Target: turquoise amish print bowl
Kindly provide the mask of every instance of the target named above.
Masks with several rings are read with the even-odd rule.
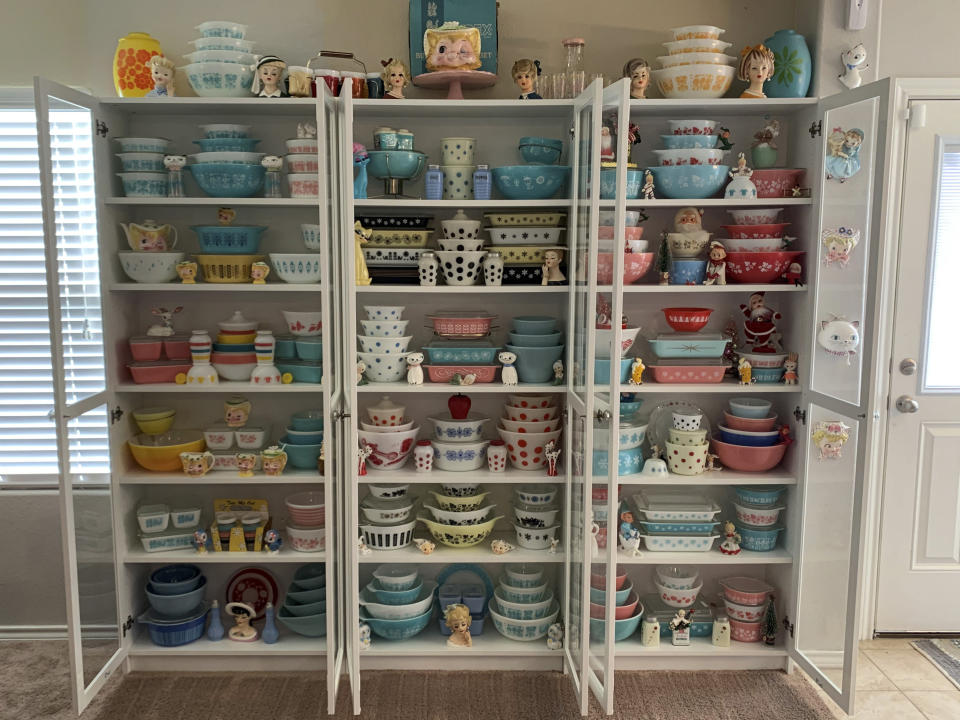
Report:
[[[404,640],[413,637],[421,632],[429,623],[433,610],[432,605],[426,612],[413,618],[397,619],[374,618],[362,606],[359,611],[361,621],[365,622],[370,626],[373,633],[385,639],[392,640]]]
[[[775,548],[779,532],[783,529],[782,526],[764,527],[757,527],[739,523],[735,523],[737,532],[741,535],[741,546],[745,549],[750,551],[761,552],[771,551]]]
[[[547,199],[552,198],[565,184],[570,172],[570,166],[542,165],[522,165],[518,166],[504,166],[491,169],[495,185],[501,194],[507,199],[524,200]]]
[[[744,504],[749,504],[768,507],[776,504],[784,490],[782,486],[761,487],[741,486],[736,486],[734,489],[738,502]]]
[[[190,171],[201,190],[213,197],[249,197],[259,192],[263,184],[266,169],[259,165],[232,163],[198,163],[186,166],[186,170]]]
[[[600,199],[614,199],[616,195],[616,177],[617,169],[613,168],[609,168],[600,170]],[[643,171],[632,169],[627,169],[627,178],[626,199],[638,199],[643,183]]]
[[[562,153],[563,141],[541,137],[529,136],[520,138],[519,145],[520,152],[525,162],[532,164],[538,164],[553,165],[559,161]]]
[[[716,133],[707,135],[660,135],[662,145],[664,149],[713,149],[716,145],[719,137]]]
[[[241,138],[230,137],[226,138],[204,138],[193,140],[194,143],[199,145],[202,152],[254,152],[260,140],[251,138]]]
[[[378,178],[411,179],[418,177],[423,171],[426,163],[427,156],[421,152],[402,150],[369,150],[368,154],[370,159],[368,170],[371,175]]]
[[[190,63],[182,68],[186,74],[191,86],[199,97],[244,97],[249,96],[254,73],[251,66],[235,63],[206,61],[208,62]]]
[[[728,178],[729,165],[683,165],[681,166],[652,166],[647,169],[653,173],[656,193],[661,197],[676,199],[702,199],[712,197],[718,193]]]
[[[125,197],[167,197],[167,172],[123,172],[117,174],[121,179]]]
[[[189,228],[196,233],[203,253],[218,254],[254,254],[258,252],[261,235],[267,226],[254,226],[234,225],[228,226],[194,225]]]

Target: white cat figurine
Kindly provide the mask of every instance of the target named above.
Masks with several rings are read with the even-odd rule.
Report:
[[[862,80],[861,72],[870,66],[865,63],[866,57],[866,51],[863,43],[859,43],[841,53],[841,60],[844,68],[842,73],[838,76],[838,80],[849,89],[854,89],[860,87]]]
[[[424,354],[415,352],[409,354],[406,359],[408,367],[407,372],[407,383],[413,385],[422,385],[424,382],[424,377],[423,370],[421,366],[424,360]]]
[[[848,365],[852,356],[856,355],[860,342],[859,321],[851,321],[839,316],[834,316],[829,320],[821,321],[817,337],[817,343],[830,354],[839,357],[845,358]]]
[[[518,376],[515,364],[517,360],[516,354],[505,351],[498,354],[498,360],[503,365],[501,373],[501,380],[504,385],[514,385],[518,384]]]

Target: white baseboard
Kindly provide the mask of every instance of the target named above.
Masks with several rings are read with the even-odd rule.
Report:
[[[49,640],[53,639],[66,640],[68,635],[66,625],[0,625],[0,640]],[[110,625],[96,625],[85,627],[83,632],[86,638],[95,639],[111,639],[117,636],[116,628]]]

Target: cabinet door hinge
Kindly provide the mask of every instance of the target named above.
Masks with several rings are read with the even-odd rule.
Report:
[[[95,131],[97,135],[101,137],[106,138],[109,131],[109,127],[102,121],[98,119],[95,124]]]
[[[815,139],[817,137],[821,135],[822,129],[822,122],[823,121],[819,120],[812,123],[808,129],[811,139]]]
[[[110,412],[111,419],[111,425],[116,423],[120,421],[124,414],[124,411],[118,406]]]
[[[331,412],[332,418],[335,422],[341,421],[345,418],[351,417],[351,414],[340,409],[336,409]]]
[[[793,414],[797,422],[806,425],[806,411],[797,406],[794,411]]]
[[[785,629],[789,634],[792,639],[794,637],[795,625],[789,621],[789,617],[785,617],[782,624]]]
[[[124,637],[127,635],[128,631],[132,629],[134,625],[134,620],[132,616],[128,615],[126,619],[121,626],[122,636]]]

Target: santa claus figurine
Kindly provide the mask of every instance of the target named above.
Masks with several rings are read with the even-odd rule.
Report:
[[[752,352],[759,353],[774,353],[779,352],[778,343],[780,335],[777,333],[776,322],[782,319],[782,315],[765,305],[765,292],[756,292],[750,296],[748,305],[740,304],[740,310],[747,319],[744,324],[744,333],[747,346],[752,344]]]

